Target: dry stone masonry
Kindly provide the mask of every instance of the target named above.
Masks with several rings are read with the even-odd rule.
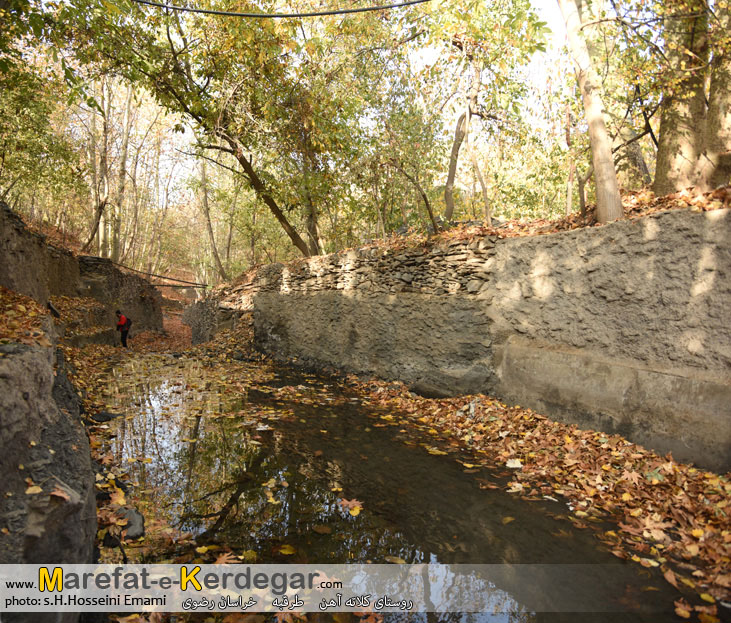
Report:
[[[731,468],[731,217],[729,209],[709,212],[672,211],[598,227],[534,237],[457,240],[402,250],[370,248],[264,267],[227,292],[219,304],[222,309],[253,310],[257,343],[265,351],[309,365],[326,366],[407,382],[414,391],[431,396],[484,392],[590,428],[619,433],[662,452],[671,451],[676,458],[723,470]]]

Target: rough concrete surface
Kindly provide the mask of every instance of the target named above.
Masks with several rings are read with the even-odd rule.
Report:
[[[219,305],[254,311],[255,335],[260,348],[281,357],[404,381],[425,395],[488,392],[582,425],[623,432],[631,439],[706,467],[722,470],[731,469],[729,388],[731,384],[731,211],[695,212],[677,210],[592,228],[534,237],[462,240],[402,250],[372,248],[264,267],[228,292]]]

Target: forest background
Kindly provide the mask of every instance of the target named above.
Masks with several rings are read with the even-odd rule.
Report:
[[[306,18],[268,19],[209,15],[148,6],[129,0],[0,0],[0,199],[77,250],[106,257],[134,268],[214,284],[258,264],[335,251],[399,233],[440,230],[452,222],[559,217],[597,201],[599,221],[617,218],[617,188],[668,193],[692,186],[704,191],[728,183],[731,172],[731,80],[729,0],[434,0],[395,9]],[[198,0],[196,8],[255,13],[304,12],[368,6],[364,3],[324,4],[317,0]]]

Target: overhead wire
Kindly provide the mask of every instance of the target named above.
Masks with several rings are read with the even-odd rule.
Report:
[[[297,18],[338,15],[391,9],[414,5],[432,1],[430,0],[409,0],[405,2],[394,4],[346,9],[336,9],[325,11],[298,13],[254,13],[225,11],[210,9],[206,9],[159,3],[152,0],[133,0],[134,3],[177,11],[233,17],[260,19]]]

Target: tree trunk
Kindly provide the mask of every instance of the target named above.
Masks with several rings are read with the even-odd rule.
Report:
[[[250,160],[245,157],[241,149],[237,143],[229,137],[224,135],[222,138],[228,143],[230,147],[242,168],[252,188],[260,199],[262,199],[272,213],[285,231],[296,248],[306,257],[310,257],[310,252],[307,245],[290,223],[272,196],[263,180],[260,179],[256,173]]]
[[[201,207],[205,218],[211,246],[212,253],[219,273],[223,281],[230,281],[218,253],[211,221],[208,201],[207,180],[205,160],[201,159],[200,163],[201,183],[201,189],[200,193]]]
[[[639,179],[640,184],[644,186],[651,184],[652,178],[637,137],[637,133],[628,125],[622,124],[615,140],[615,146],[612,151],[623,150],[631,168],[634,172],[636,176],[630,176],[630,180]]]
[[[694,182],[698,189],[705,192],[731,183],[731,54],[728,48],[720,44],[714,52],[711,68],[711,76],[709,104],[703,136],[703,150],[696,165]],[[720,23],[720,33],[728,39],[728,34],[731,30],[731,9],[728,4],[723,8],[718,2],[715,7],[716,16]]]
[[[111,259],[116,262],[119,262],[120,252],[120,240],[122,213],[126,182],[127,172],[127,162],[129,138],[131,129],[131,106],[134,93],[133,87],[130,84],[127,89],[123,121],[123,131],[120,157],[119,174],[117,193],[114,209],[112,243]]]
[[[483,200],[483,214],[485,223],[491,228],[492,225],[489,196],[487,191],[487,187],[484,180],[479,164],[476,153],[470,139],[469,128],[470,124],[468,120],[465,123],[465,139],[466,147],[470,156],[473,168],[480,186]]]
[[[470,157],[474,171],[477,177],[481,189],[483,201],[483,210],[484,220],[487,226],[492,226],[489,197],[487,189],[471,139],[470,131],[472,114],[477,108],[477,101],[481,79],[481,73],[479,63],[475,60],[473,62],[473,72],[472,83],[468,99],[467,108],[465,115],[464,131],[466,147]]]
[[[456,175],[459,154],[460,148],[464,138],[464,131],[465,115],[463,112],[458,119],[455,131],[455,135],[452,147],[450,158],[448,176],[445,186],[445,206],[444,219],[448,222],[453,218],[454,208],[453,188]]]
[[[419,182],[416,175],[413,176],[406,172],[402,165],[396,164],[398,169],[414,186],[423,200],[427,213],[434,229],[434,233],[439,232],[439,227],[434,216],[431,204],[425,191]]]
[[[567,217],[572,213],[573,184],[576,167],[571,150],[572,145],[571,130],[571,118],[570,105],[567,103],[565,111],[565,138],[567,146],[567,155],[568,175],[566,189],[566,204],[565,211]]]
[[[568,44],[574,62],[589,130],[597,198],[597,218],[600,223],[605,223],[619,218],[623,215],[623,211],[613,159],[610,138],[604,121],[600,81],[592,65],[588,49],[581,32],[581,23],[575,0],[558,0],[567,28]]]
[[[307,203],[306,228],[309,241],[309,252],[311,256],[319,255],[322,253],[318,226],[318,216],[316,207],[313,202],[309,191],[307,191]]]
[[[96,165],[96,112],[92,110],[90,152],[94,160],[92,171],[94,185],[93,192],[96,202],[91,233],[82,248],[82,252],[87,253],[96,237],[98,242],[97,249],[97,254],[104,257],[105,251],[103,240],[103,231],[99,232],[105,207],[107,203],[109,194],[108,169],[108,116],[110,112],[107,99],[105,95],[105,85],[102,81],[101,88],[101,96],[102,110],[104,110],[102,129],[102,145],[98,169]],[[105,106],[105,100],[107,100],[107,106]]]
[[[109,168],[110,126],[112,110],[112,91],[106,81],[102,81],[102,107],[104,111],[102,126],[102,151],[100,159],[100,168],[102,188],[102,194],[104,198],[104,203],[105,209],[108,204],[110,189]],[[100,249],[100,255],[103,257],[109,257],[109,243],[110,239],[109,234],[109,217],[108,210],[104,209],[100,214],[101,226]]]
[[[580,214],[583,221],[586,217],[586,199],[585,186],[587,182],[591,177],[593,173],[593,166],[590,166],[585,174],[577,174],[577,181],[580,209]]]
[[[566,202],[565,211],[567,217],[572,213],[573,209],[573,187],[574,179],[576,168],[575,164],[570,160],[569,165],[569,170],[566,187]]]
[[[687,12],[692,13],[693,17],[669,17],[665,19],[664,26],[667,40],[666,53],[675,76],[679,76],[664,95],[660,109],[661,117],[655,179],[653,188],[656,195],[660,196],[683,189],[693,184],[696,165],[701,148],[702,131],[706,117],[705,72],[701,66],[707,64],[708,48],[706,4],[704,0],[688,1]],[[698,66],[694,71],[686,65]]]

